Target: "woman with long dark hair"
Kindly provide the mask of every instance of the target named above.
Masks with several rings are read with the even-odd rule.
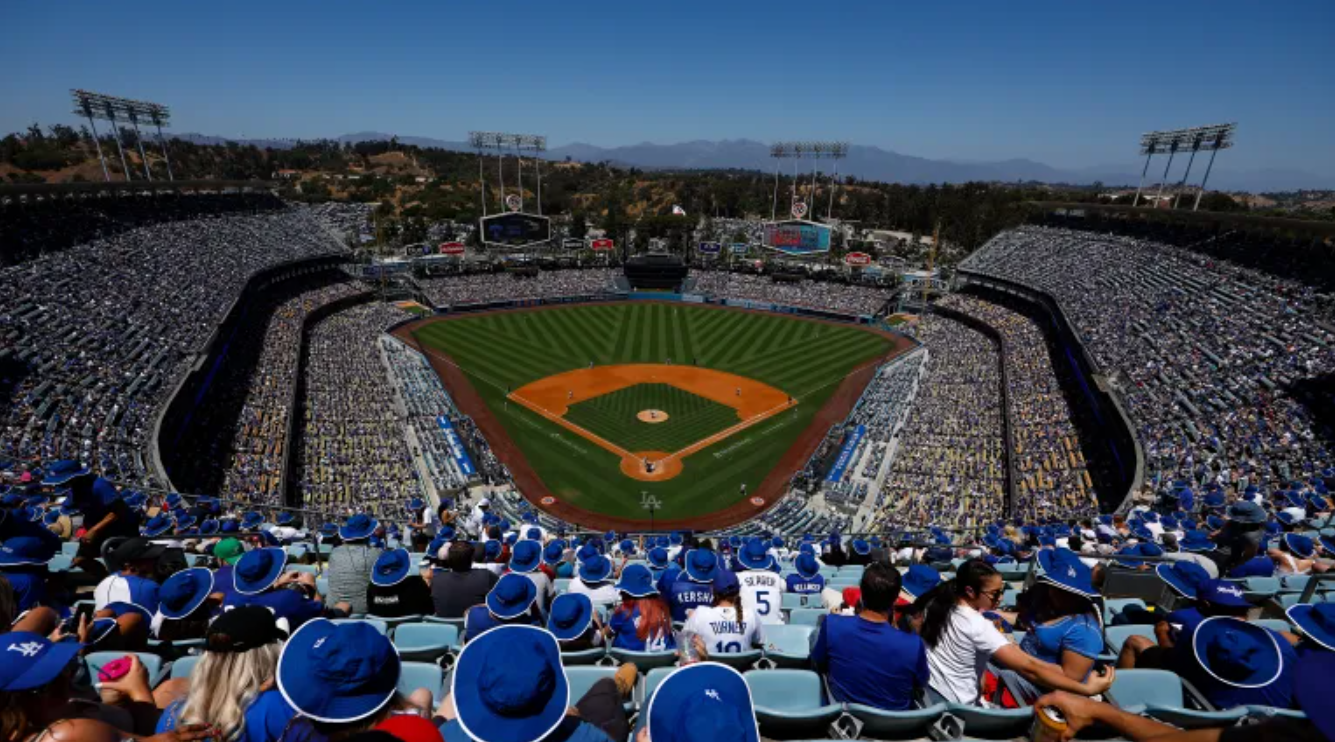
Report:
[[[1001,668],[1014,671],[1030,682],[1040,686],[1087,696],[1099,694],[1111,687],[1114,674],[1110,667],[1104,674],[1091,674],[1084,682],[1070,679],[1060,666],[1036,658],[1009,641],[983,613],[997,608],[1005,591],[1004,582],[995,568],[980,560],[970,560],[960,565],[953,580],[943,583],[932,591],[927,602],[920,635],[927,645],[932,690],[951,702],[977,704],[980,698],[980,681],[990,662]]]

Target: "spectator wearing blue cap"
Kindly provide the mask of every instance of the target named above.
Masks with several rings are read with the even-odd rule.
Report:
[[[469,642],[486,632],[499,626],[517,624],[542,626],[542,617],[536,605],[537,592],[535,585],[522,574],[508,573],[501,577],[488,594],[482,604],[471,607],[465,614],[464,642]]]
[[[374,564],[366,594],[366,601],[369,616],[394,618],[431,615],[434,611],[431,591],[418,570],[414,569],[411,558],[406,549],[400,548],[382,552]]]
[[[695,548],[685,553],[683,572],[667,588],[665,599],[670,607],[673,621],[685,622],[691,610],[700,605],[711,605],[713,601],[713,582],[719,571],[717,555],[711,550],[703,548]]]
[[[1276,573],[1282,575],[1305,575],[1311,573],[1317,566],[1316,558],[1317,542],[1311,537],[1295,533],[1287,533],[1279,539],[1278,548],[1268,549],[1267,556],[1273,561]]]
[[[510,572],[522,574],[533,582],[537,591],[537,606],[544,616],[555,595],[554,583],[547,573],[542,570],[543,562],[543,546],[539,540],[523,539],[516,542],[511,551],[509,566]]]
[[[763,645],[764,639],[763,623],[753,614],[747,612],[741,601],[741,588],[737,574],[729,570],[719,569],[713,580],[713,599],[711,604],[698,606],[692,610],[683,627],[683,634],[700,638],[708,654],[732,654],[744,652]]]
[[[218,606],[218,602],[209,600],[214,590],[214,575],[208,568],[198,567],[177,572],[164,581],[159,590],[158,611],[152,622],[152,633],[158,640],[173,641],[204,638],[211,614]]]
[[[609,618],[607,630],[611,637],[613,647],[630,651],[647,652],[667,651],[676,648],[670,611],[654,584],[652,573],[645,565],[631,564],[624,569],[615,587],[619,594],[620,602]]]
[[[1239,500],[1228,506],[1226,519],[1222,526],[1212,539],[1217,549],[1209,554],[1218,563],[1221,574],[1229,574],[1232,570],[1259,555],[1264,555],[1265,525],[1267,519],[1264,509],[1253,501]]]
[[[101,549],[107,539],[115,537],[133,537],[138,535],[140,516],[124,502],[119,491],[109,481],[94,475],[90,469],[74,460],[56,461],[47,471],[41,484],[51,487],[67,487],[70,491],[64,502],[83,514],[84,532],[80,539],[80,547],[71,565],[100,578],[106,576],[107,570],[96,560],[102,556]]]
[[[1312,652],[1335,653],[1335,603],[1329,602],[1310,604],[1294,604],[1285,611],[1289,619],[1296,628],[1301,641],[1296,648],[1300,656]]]
[[[865,569],[860,582],[861,609],[855,616],[829,615],[820,624],[810,657],[815,669],[826,677],[833,700],[840,703],[858,703],[886,710],[910,709],[916,692],[926,688],[930,677],[925,645],[916,634],[899,630],[892,623],[894,607],[902,588],[900,573],[884,564],[872,564]]]
[[[604,638],[602,625],[592,603],[586,595],[566,593],[556,597],[551,606],[547,620],[547,629],[558,639],[562,652],[575,652],[587,650],[602,646]]]
[[[40,605],[49,605],[52,597],[47,593],[50,574],[47,564],[54,556],[60,545],[48,539],[34,536],[15,536],[4,541],[0,546],[0,572],[13,588],[17,611],[21,613]]]
[[[825,578],[820,572],[820,563],[813,554],[803,552],[799,554],[794,561],[795,573],[787,576],[785,581],[787,592],[807,595],[820,594],[825,586]]]
[[[1025,619],[1029,628],[1019,647],[1028,654],[1044,662],[1061,667],[1066,677],[1075,682],[1085,682],[1093,670],[1095,662],[1104,647],[1101,598],[1093,586],[1091,571],[1073,552],[1065,549],[1041,550],[1037,556],[1044,571],[1030,591]],[[1002,670],[999,675],[1013,695],[1027,706],[1044,693],[1045,689],[1012,670]]]
[[[1238,584],[1225,580],[1209,579],[1207,573],[1196,565],[1188,563],[1160,564],[1156,569],[1156,575],[1175,593],[1186,602],[1154,622],[1155,640],[1137,636],[1129,636],[1118,659],[1118,667],[1142,669],[1172,669],[1180,660],[1182,637],[1189,636],[1196,626],[1208,618],[1222,616],[1245,618],[1251,608],[1251,604]]]
[[[785,583],[778,573],[777,561],[765,549],[763,543],[753,539],[746,542],[737,555],[737,559],[743,569],[735,574],[740,585],[742,610],[761,624],[783,624],[781,601]]]
[[[1280,634],[1264,627],[1231,616],[1212,616],[1196,625],[1182,640],[1185,651],[1174,653],[1172,669],[1188,680],[1217,708],[1225,709],[1248,705],[1290,708],[1292,704],[1292,671],[1298,657],[1291,644]]]
[[[662,680],[644,712],[648,720],[634,742],[760,742],[760,735],[749,687],[740,672],[720,663],[696,663],[675,670]]]
[[[614,583],[616,575],[613,563],[608,557],[596,553],[589,557],[580,561],[573,580],[568,587],[568,592],[587,595],[594,604],[609,607],[615,603],[617,598],[617,591]]]
[[[444,715],[440,730],[447,742],[607,742],[609,728],[617,735],[612,739],[624,740],[630,730],[622,706],[624,678],[598,680],[582,699],[574,699],[561,661],[558,640],[549,632],[537,627],[506,626],[487,633],[463,649],[452,671],[449,698],[440,707]]]
[[[375,564],[381,550],[370,545],[369,541],[380,525],[374,519],[364,513],[358,513],[349,517],[339,530],[340,544],[331,550],[326,570],[328,581],[328,599],[334,603],[346,603],[350,605],[353,613],[367,614],[367,587]]]
[[[233,571],[233,591],[224,599],[224,610],[244,605],[259,605],[270,609],[281,619],[286,619],[290,628],[294,631],[310,620],[326,615],[347,616],[348,604],[338,604],[336,608],[328,611],[317,595],[314,575],[297,572],[285,572],[286,554],[284,549],[276,547],[265,547],[246,552],[237,562]]]
[[[445,551],[444,566],[433,571],[431,579],[431,592],[436,617],[444,618],[463,618],[468,609],[484,601],[486,597],[499,578],[493,571],[474,565],[474,547],[470,542],[454,541],[446,544],[441,548]]]

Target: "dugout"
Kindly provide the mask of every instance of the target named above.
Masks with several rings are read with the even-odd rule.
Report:
[[[673,255],[655,254],[642,254],[630,258],[624,265],[624,274],[631,287],[635,289],[649,289],[677,291],[687,276],[688,270],[681,258]]]

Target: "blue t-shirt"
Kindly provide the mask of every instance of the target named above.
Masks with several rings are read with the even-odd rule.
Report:
[[[37,606],[46,604],[47,590],[48,570],[45,565],[24,565],[7,567],[0,573],[7,579],[14,591],[18,611],[23,612]]]
[[[489,630],[499,626],[512,624],[527,625],[541,625],[540,621],[531,614],[510,620],[501,620],[495,617],[490,613],[485,604],[471,607],[465,613],[465,628],[463,638],[464,643],[470,641]]]
[[[1275,564],[1267,555],[1261,554],[1233,568],[1228,574],[1227,578],[1266,577],[1274,576]]]
[[[295,590],[284,588],[278,588],[254,595],[245,595],[233,592],[227,595],[224,604],[224,610],[245,605],[259,605],[270,609],[276,617],[287,619],[291,631],[295,631],[308,620],[322,616],[325,608],[321,602],[306,598]]]
[[[670,629],[666,630],[659,636],[651,636],[646,640],[640,640],[637,630],[641,615],[638,605],[629,611],[615,610],[609,618],[608,625],[614,634],[612,648],[638,652],[652,652],[675,650],[675,639]]]
[[[1246,705],[1266,706],[1285,709],[1293,708],[1293,669],[1298,659],[1297,653],[1291,644],[1279,634],[1268,629],[1280,651],[1282,667],[1279,675],[1273,682],[1258,688],[1239,688],[1219,680],[1205,670],[1196,659],[1192,644],[1195,626],[1191,632],[1183,631],[1176,646],[1181,651],[1174,651],[1172,658],[1172,669],[1189,681],[1218,709],[1225,710]]]
[[[214,582],[213,593],[222,593],[223,597],[223,603],[233,596],[237,595],[234,586],[234,565],[223,565],[214,571]]]
[[[834,700],[841,703],[858,703],[886,710],[905,710],[911,707],[916,689],[927,687],[930,677],[925,644],[917,635],[899,630],[888,623],[874,622],[855,616],[828,615],[821,624],[811,654],[812,661],[817,670],[826,676]]]
[[[661,595],[666,596],[672,584],[675,583],[682,573],[681,568],[674,563],[670,563],[666,568],[655,572],[655,586]]]
[[[1064,617],[1052,623],[1035,627],[1026,634],[1020,646],[1028,654],[1049,663],[1061,665],[1063,651],[1069,651],[1093,660],[1103,651],[1104,645],[1102,630],[1096,618],[1087,613]]]
[[[825,579],[823,575],[818,574],[808,579],[796,574],[789,574],[786,579],[786,586],[787,592],[802,594],[814,594],[819,593],[824,589],[825,583]]]
[[[113,601],[108,603],[105,608],[114,612],[117,617],[130,612],[140,612],[151,618],[157,611],[159,604],[159,584],[152,580],[131,574],[129,575],[117,575],[117,579],[123,580],[128,585],[129,601]]]
[[[671,583],[664,595],[669,605],[673,621],[685,622],[687,616],[687,612],[701,605],[711,605],[714,598],[712,583],[699,583],[689,580],[683,573],[678,579]]]
[[[236,742],[272,742],[281,738],[290,720],[296,715],[296,711],[285,701],[278,690],[272,689],[258,695],[244,713],[244,728]],[[174,702],[165,709],[160,717],[155,731],[159,734],[175,730],[179,722],[179,714],[185,703],[184,698]]]
[[[573,717],[566,717],[557,729],[535,742],[609,742],[609,737],[598,727]],[[439,727],[445,742],[473,742],[473,738],[466,733],[459,721],[455,719],[447,722]],[[573,706],[577,699],[572,699]]]
[[[104,536],[137,536],[139,532],[139,516],[137,512],[124,505],[120,494],[110,482],[98,476],[90,487],[87,494],[74,499],[74,504],[83,515],[83,522],[90,527],[95,525],[113,511],[119,514],[117,521],[104,532]]]

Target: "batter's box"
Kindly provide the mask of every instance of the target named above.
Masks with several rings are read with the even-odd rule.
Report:
[[[681,472],[684,458],[797,404],[797,400],[777,388],[749,378],[705,368],[660,364],[623,364],[580,369],[540,379],[511,392],[508,397],[622,458],[621,468],[629,477],[650,481],[669,479]]]

